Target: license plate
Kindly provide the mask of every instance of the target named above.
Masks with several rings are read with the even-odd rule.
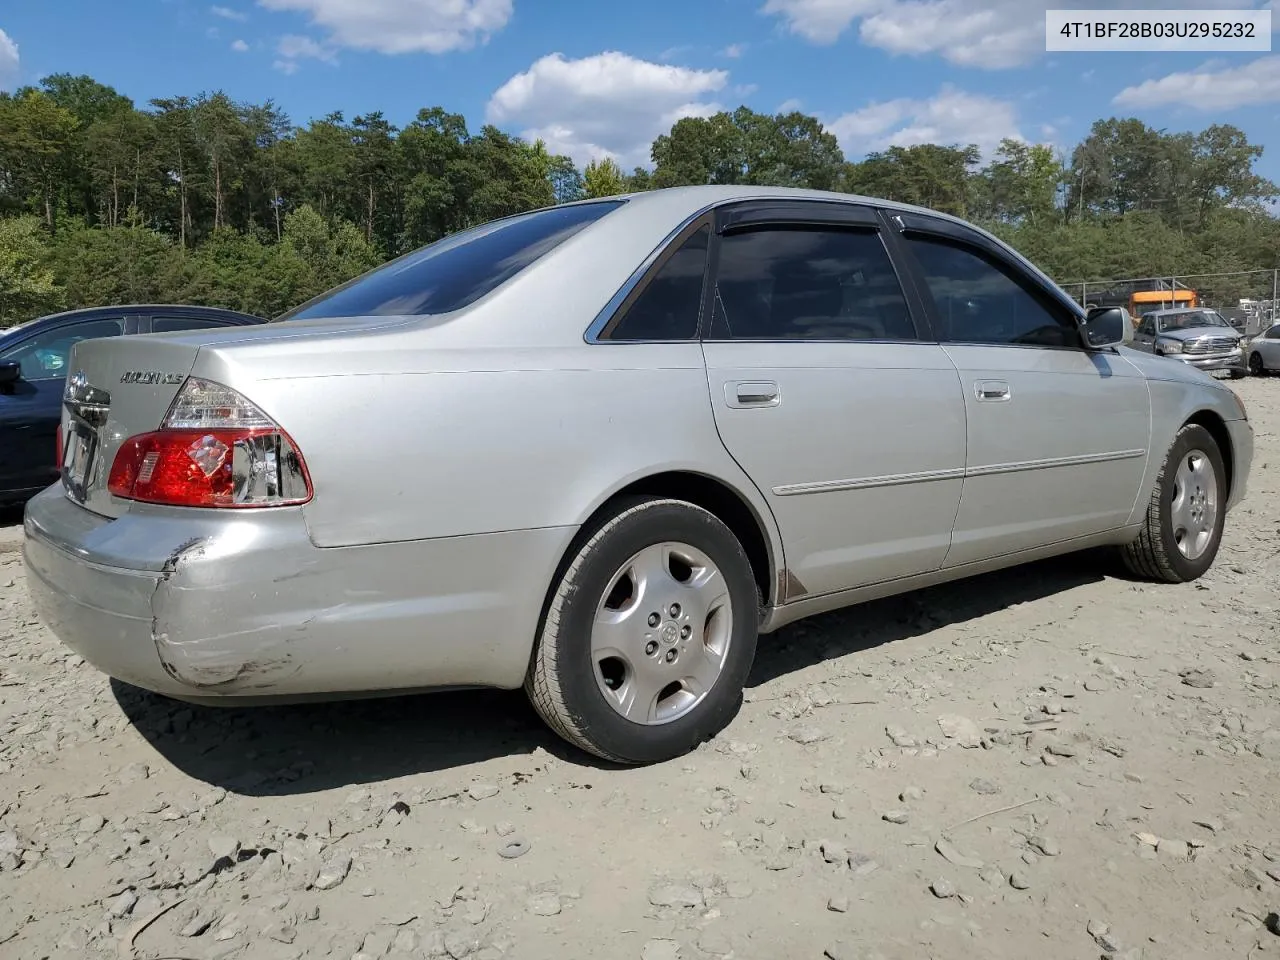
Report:
[[[86,482],[92,465],[97,443],[96,435],[92,428],[73,419],[66,441],[63,472],[64,485],[76,500],[83,501],[86,496]]]

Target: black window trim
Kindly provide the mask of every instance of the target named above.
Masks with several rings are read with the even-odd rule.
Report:
[[[226,316],[202,313],[193,313],[173,311],[162,313],[154,313],[147,316],[145,325],[147,333],[156,333],[155,324],[157,320],[185,320],[204,323],[204,327],[187,328],[188,330],[213,329],[249,325]],[[160,331],[164,332],[188,332],[186,331]]]
[[[704,286],[703,323],[700,340],[707,343],[737,343],[768,344],[791,343],[885,345],[929,343],[933,332],[925,324],[920,302],[899,263],[877,207],[863,202],[846,202],[824,199],[788,199],[732,201],[721,205],[716,211],[717,228],[713,234],[707,281]],[[718,273],[721,239],[727,234],[780,227],[785,228],[832,228],[849,232],[875,233],[880,239],[903,296],[915,335],[914,339],[894,338],[859,339],[845,338],[730,338],[711,337],[710,332]]]
[[[1064,294],[1058,295],[1009,254],[1003,245],[994,242],[971,228],[947,220],[910,213],[895,213],[890,216],[898,230],[904,268],[911,275],[921,294],[931,330],[941,330],[937,308],[921,264],[903,238],[918,237],[942,242],[971,253],[1001,273],[1030,296],[1048,313],[1070,320],[1078,334],[1083,315],[1080,306]],[[987,341],[943,340],[939,338],[937,342],[962,346],[990,347],[1084,353],[1114,352],[1114,347],[1101,350],[1087,348],[1081,336],[1077,345],[1068,345],[993,343]]]

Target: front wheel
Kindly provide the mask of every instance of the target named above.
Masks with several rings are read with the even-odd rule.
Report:
[[[1248,368],[1250,373],[1255,376],[1265,376],[1266,370],[1264,363],[1260,354],[1254,352],[1249,355],[1248,362]]]
[[[655,763],[683,755],[724,728],[735,714],[754,657],[759,623],[758,593],[749,560],[735,535],[714,514],[682,500],[645,498],[626,501],[582,542],[554,589],[524,686],[535,708],[552,729],[573,744],[604,759],[631,764]]]
[[[1210,568],[1218,551],[1224,526],[1227,494],[1225,466],[1221,450],[1211,434],[1203,426],[1188,424],[1178,432],[1169,450],[1148,504],[1147,514],[1138,538],[1123,549],[1122,557],[1131,573],[1144,578],[1171,583],[1187,582],[1199,578]]]

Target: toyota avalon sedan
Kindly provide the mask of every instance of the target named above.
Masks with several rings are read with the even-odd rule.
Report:
[[[526,689],[539,714],[568,741],[615,762],[648,763],[676,757],[721,730],[733,717],[758,644],[783,625],[823,611],[1083,548],[1115,546],[1136,575],[1173,584],[1198,578],[1214,563],[1227,513],[1245,494],[1254,440],[1242,401],[1225,385],[1180,362],[1127,349],[1133,328],[1123,309],[1082,310],[1038,269],[986,232],[936,212],[847,195],[753,187],[693,187],[581,202],[509,217],[461,232],[374,270],[263,326],[84,342],[72,349],[64,406],[61,481],[29,502],[25,520],[28,579],[43,619],[68,647],[119,680],[186,701],[227,704],[478,686]]]

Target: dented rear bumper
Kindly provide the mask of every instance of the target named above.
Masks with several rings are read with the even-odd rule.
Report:
[[[313,546],[300,510],[220,511],[135,506],[128,514],[114,519],[98,516],[72,502],[55,486],[28,502],[24,546],[30,590],[40,616],[61,641],[106,674],[142,688],[182,699],[205,701],[332,695],[467,686],[519,687],[523,680],[548,578],[572,531],[552,529],[328,549]]]

